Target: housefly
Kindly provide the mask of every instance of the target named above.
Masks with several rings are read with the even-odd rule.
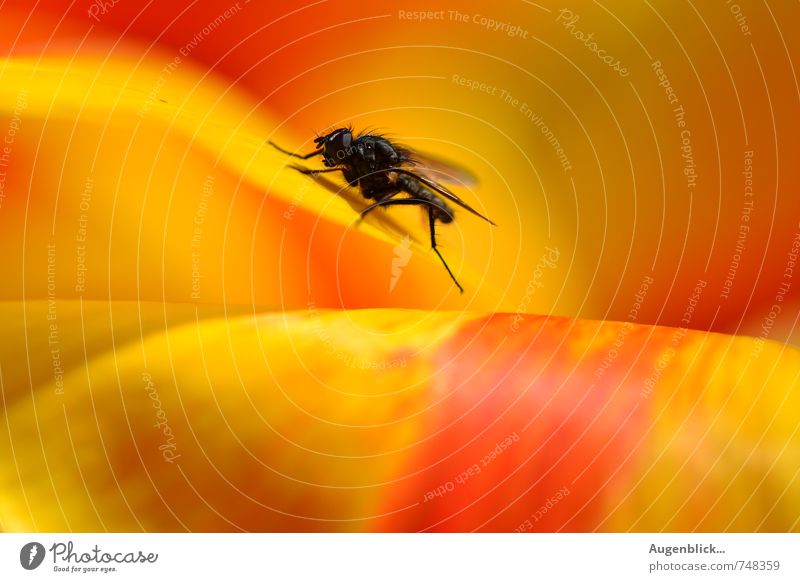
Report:
[[[379,134],[365,133],[354,135],[351,128],[339,128],[315,139],[316,149],[308,154],[300,154],[284,149],[271,141],[267,142],[284,154],[304,160],[317,156],[322,156],[325,169],[311,169],[299,166],[291,166],[307,176],[340,171],[348,185],[359,189],[365,199],[375,201],[360,212],[362,218],[377,208],[398,205],[416,205],[427,211],[432,248],[436,253],[459,291],[463,294],[463,290],[437,247],[435,233],[436,221],[446,224],[454,221],[454,212],[448,202],[455,204],[495,226],[492,221],[475,210],[436,180],[440,179],[469,176],[465,172],[400,145]]]

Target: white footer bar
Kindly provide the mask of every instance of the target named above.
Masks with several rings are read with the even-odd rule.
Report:
[[[177,577],[199,576],[204,580],[223,576],[228,580],[263,580],[390,581],[417,582],[423,580],[485,581],[490,580],[677,580],[800,581],[800,534],[0,534],[0,580],[173,580]]]

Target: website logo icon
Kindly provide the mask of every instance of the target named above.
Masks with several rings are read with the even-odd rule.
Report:
[[[43,545],[37,542],[30,542],[23,546],[20,552],[20,562],[23,568],[27,570],[33,570],[40,566],[45,557],[45,549]]]

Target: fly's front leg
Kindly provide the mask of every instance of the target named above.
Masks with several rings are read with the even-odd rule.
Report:
[[[291,165],[290,167],[295,170],[303,174],[308,175],[315,175],[325,173],[337,172],[341,172],[345,173],[345,169],[341,168],[313,169],[305,168],[301,166]]]
[[[323,154],[321,148],[307,154],[299,154],[285,149],[279,146],[271,140],[266,141],[279,151],[289,156],[301,159],[308,159],[315,156]]]
[[[358,187],[359,180],[355,172],[350,168],[342,168],[343,175],[345,179],[350,187]]]
[[[350,187],[358,187],[358,179],[352,171],[345,167],[318,169],[311,169],[296,165],[290,165],[289,167],[305,175],[314,176],[321,174],[336,172],[341,172]]]

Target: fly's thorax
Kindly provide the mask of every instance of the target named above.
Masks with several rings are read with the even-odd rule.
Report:
[[[372,171],[389,168],[397,165],[405,161],[405,157],[397,150],[389,140],[380,136],[368,134],[356,139],[354,143],[357,154],[360,158],[366,162]]]

